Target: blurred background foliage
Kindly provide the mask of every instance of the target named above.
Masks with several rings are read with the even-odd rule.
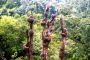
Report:
[[[51,7],[50,9],[48,18],[51,18],[51,14],[57,12],[58,12],[58,17],[57,15],[55,23],[54,27],[54,30],[52,36],[52,40],[49,46],[48,59],[49,60],[59,60],[59,56],[60,40],[61,37],[59,33],[60,33],[60,16],[63,15],[64,15],[65,19],[65,25],[68,31],[68,38],[66,40],[65,56],[65,60],[89,60],[90,58],[90,19],[90,0],[43,0],[45,1],[41,0],[0,0],[0,60],[27,60],[27,58],[25,54],[25,52],[22,47],[27,41],[26,35],[26,31],[29,27],[29,25],[27,21],[27,19],[29,15],[33,15],[35,17],[34,28],[34,32],[35,32],[34,36],[34,40],[33,45],[34,43],[33,55],[34,60],[40,60],[40,54],[42,46],[42,42],[41,37],[42,28],[40,24],[40,21],[43,20],[43,14],[45,7],[45,5],[49,2],[51,2]]]

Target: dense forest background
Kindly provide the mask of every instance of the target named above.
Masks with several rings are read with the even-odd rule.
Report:
[[[57,12],[58,14],[58,15],[55,22],[54,29],[52,36],[52,40],[49,46],[49,50],[48,54],[49,60],[59,60],[59,55],[60,41],[61,35],[59,34],[61,30],[60,29],[60,16],[63,15],[65,19],[65,25],[68,31],[68,36],[66,40],[65,53],[65,60],[89,60],[90,58],[90,0],[0,0],[0,60],[27,60],[27,58],[25,54],[22,46],[27,42],[26,33],[26,31],[29,27],[29,23],[28,25],[27,19],[29,15],[33,15],[35,19],[34,26],[34,38],[33,45],[34,43],[33,55],[34,60],[40,60],[40,52],[42,47],[42,43],[41,36],[42,28],[40,24],[40,22],[43,18],[43,14],[45,6],[48,3],[52,4],[51,5],[48,18],[49,18],[50,21],[51,15],[52,13]]]

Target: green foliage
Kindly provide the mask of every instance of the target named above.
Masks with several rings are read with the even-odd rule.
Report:
[[[86,39],[90,39],[88,35],[90,34],[88,34],[90,32],[89,29],[90,26],[87,24],[89,24],[88,20],[89,22],[88,18],[81,19],[79,18],[70,18],[68,19],[67,17],[66,24],[66,25],[68,29],[69,34],[68,37],[69,38],[76,42],[75,46],[73,47],[76,48],[76,49],[71,50],[73,51],[72,55],[73,54],[72,58],[69,59],[74,60],[72,59],[81,60],[88,60],[89,58],[88,54],[89,56],[89,51],[87,54],[87,50],[88,51],[90,47],[89,46],[90,41]],[[87,32],[88,32],[88,33],[87,33]]]
[[[44,11],[44,8],[43,8],[46,1],[47,0],[43,1],[39,0],[43,3],[40,4],[36,2],[32,2],[25,0],[26,1],[22,0],[0,0],[0,32],[0,60],[5,60],[3,59],[12,60],[27,60],[27,58],[22,48],[23,44],[26,44],[27,40],[26,35],[26,31],[29,27],[29,25],[27,21],[27,17],[30,15],[33,15],[35,17],[34,28],[34,38],[33,45],[34,47],[33,52],[34,60],[40,60],[40,55],[42,47],[42,41],[41,36],[42,28],[40,24],[40,20],[41,21],[43,17],[41,13],[45,12]],[[65,0],[66,2],[65,6],[61,5],[62,8],[60,12],[62,13],[60,14],[66,16],[65,17],[65,23],[66,23],[65,27],[67,28],[68,32],[68,37],[66,41],[65,50],[65,60],[89,60],[90,58],[90,19],[89,21],[90,13],[90,1],[88,0],[84,1],[86,0]],[[48,56],[48,60],[59,60],[59,49],[61,45],[60,44],[61,37],[59,33],[60,31],[60,15],[57,18],[53,29],[54,29],[52,36],[52,40],[49,46]],[[55,8],[57,7],[51,6],[51,9],[49,13],[49,19],[51,15],[51,13],[55,13]]]
[[[17,54],[17,51],[21,50],[20,51],[22,50],[21,45],[22,45],[22,41],[26,40],[25,39],[25,34],[26,26],[22,24],[23,22],[14,18],[15,17],[5,16],[1,16],[0,23],[0,51],[3,51],[5,56],[6,52],[8,56],[9,53],[9,56],[4,58],[10,58],[8,57],[12,58],[12,55],[16,54],[17,56],[16,52]],[[14,55],[14,57],[15,57],[15,56]]]
[[[26,15],[22,16],[21,16],[17,14],[13,17],[7,16],[1,16],[0,19],[0,59],[6,58],[8,59],[14,59],[18,60],[19,59],[23,60],[27,60],[26,55],[25,57],[25,53],[23,53],[22,45],[27,41],[25,32],[28,28],[27,16]],[[90,32],[89,20],[88,19],[90,18],[82,18],[84,19],[67,17],[65,19],[66,26],[68,30],[68,39],[66,41],[65,55],[65,59],[68,60],[88,60],[90,56],[90,43],[89,39],[90,41],[90,36],[89,32]],[[33,55],[35,60],[40,60],[40,54],[42,46],[42,41],[41,36],[42,28],[40,24],[40,20],[42,15],[40,14],[34,14],[36,13],[32,14],[37,18],[35,18],[34,27],[34,42],[33,40],[34,47],[33,51],[34,53]],[[55,30],[52,35],[52,40],[49,46],[49,50],[48,57],[49,60],[57,60],[59,59],[59,55],[60,41],[59,42],[60,38],[60,34],[58,33],[60,30],[60,24],[58,19],[55,23],[54,30]],[[8,57],[4,55],[8,55],[9,58],[7,58]]]
[[[7,0],[6,0],[0,0],[0,7],[3,7],[1,6],[7,2]]]

